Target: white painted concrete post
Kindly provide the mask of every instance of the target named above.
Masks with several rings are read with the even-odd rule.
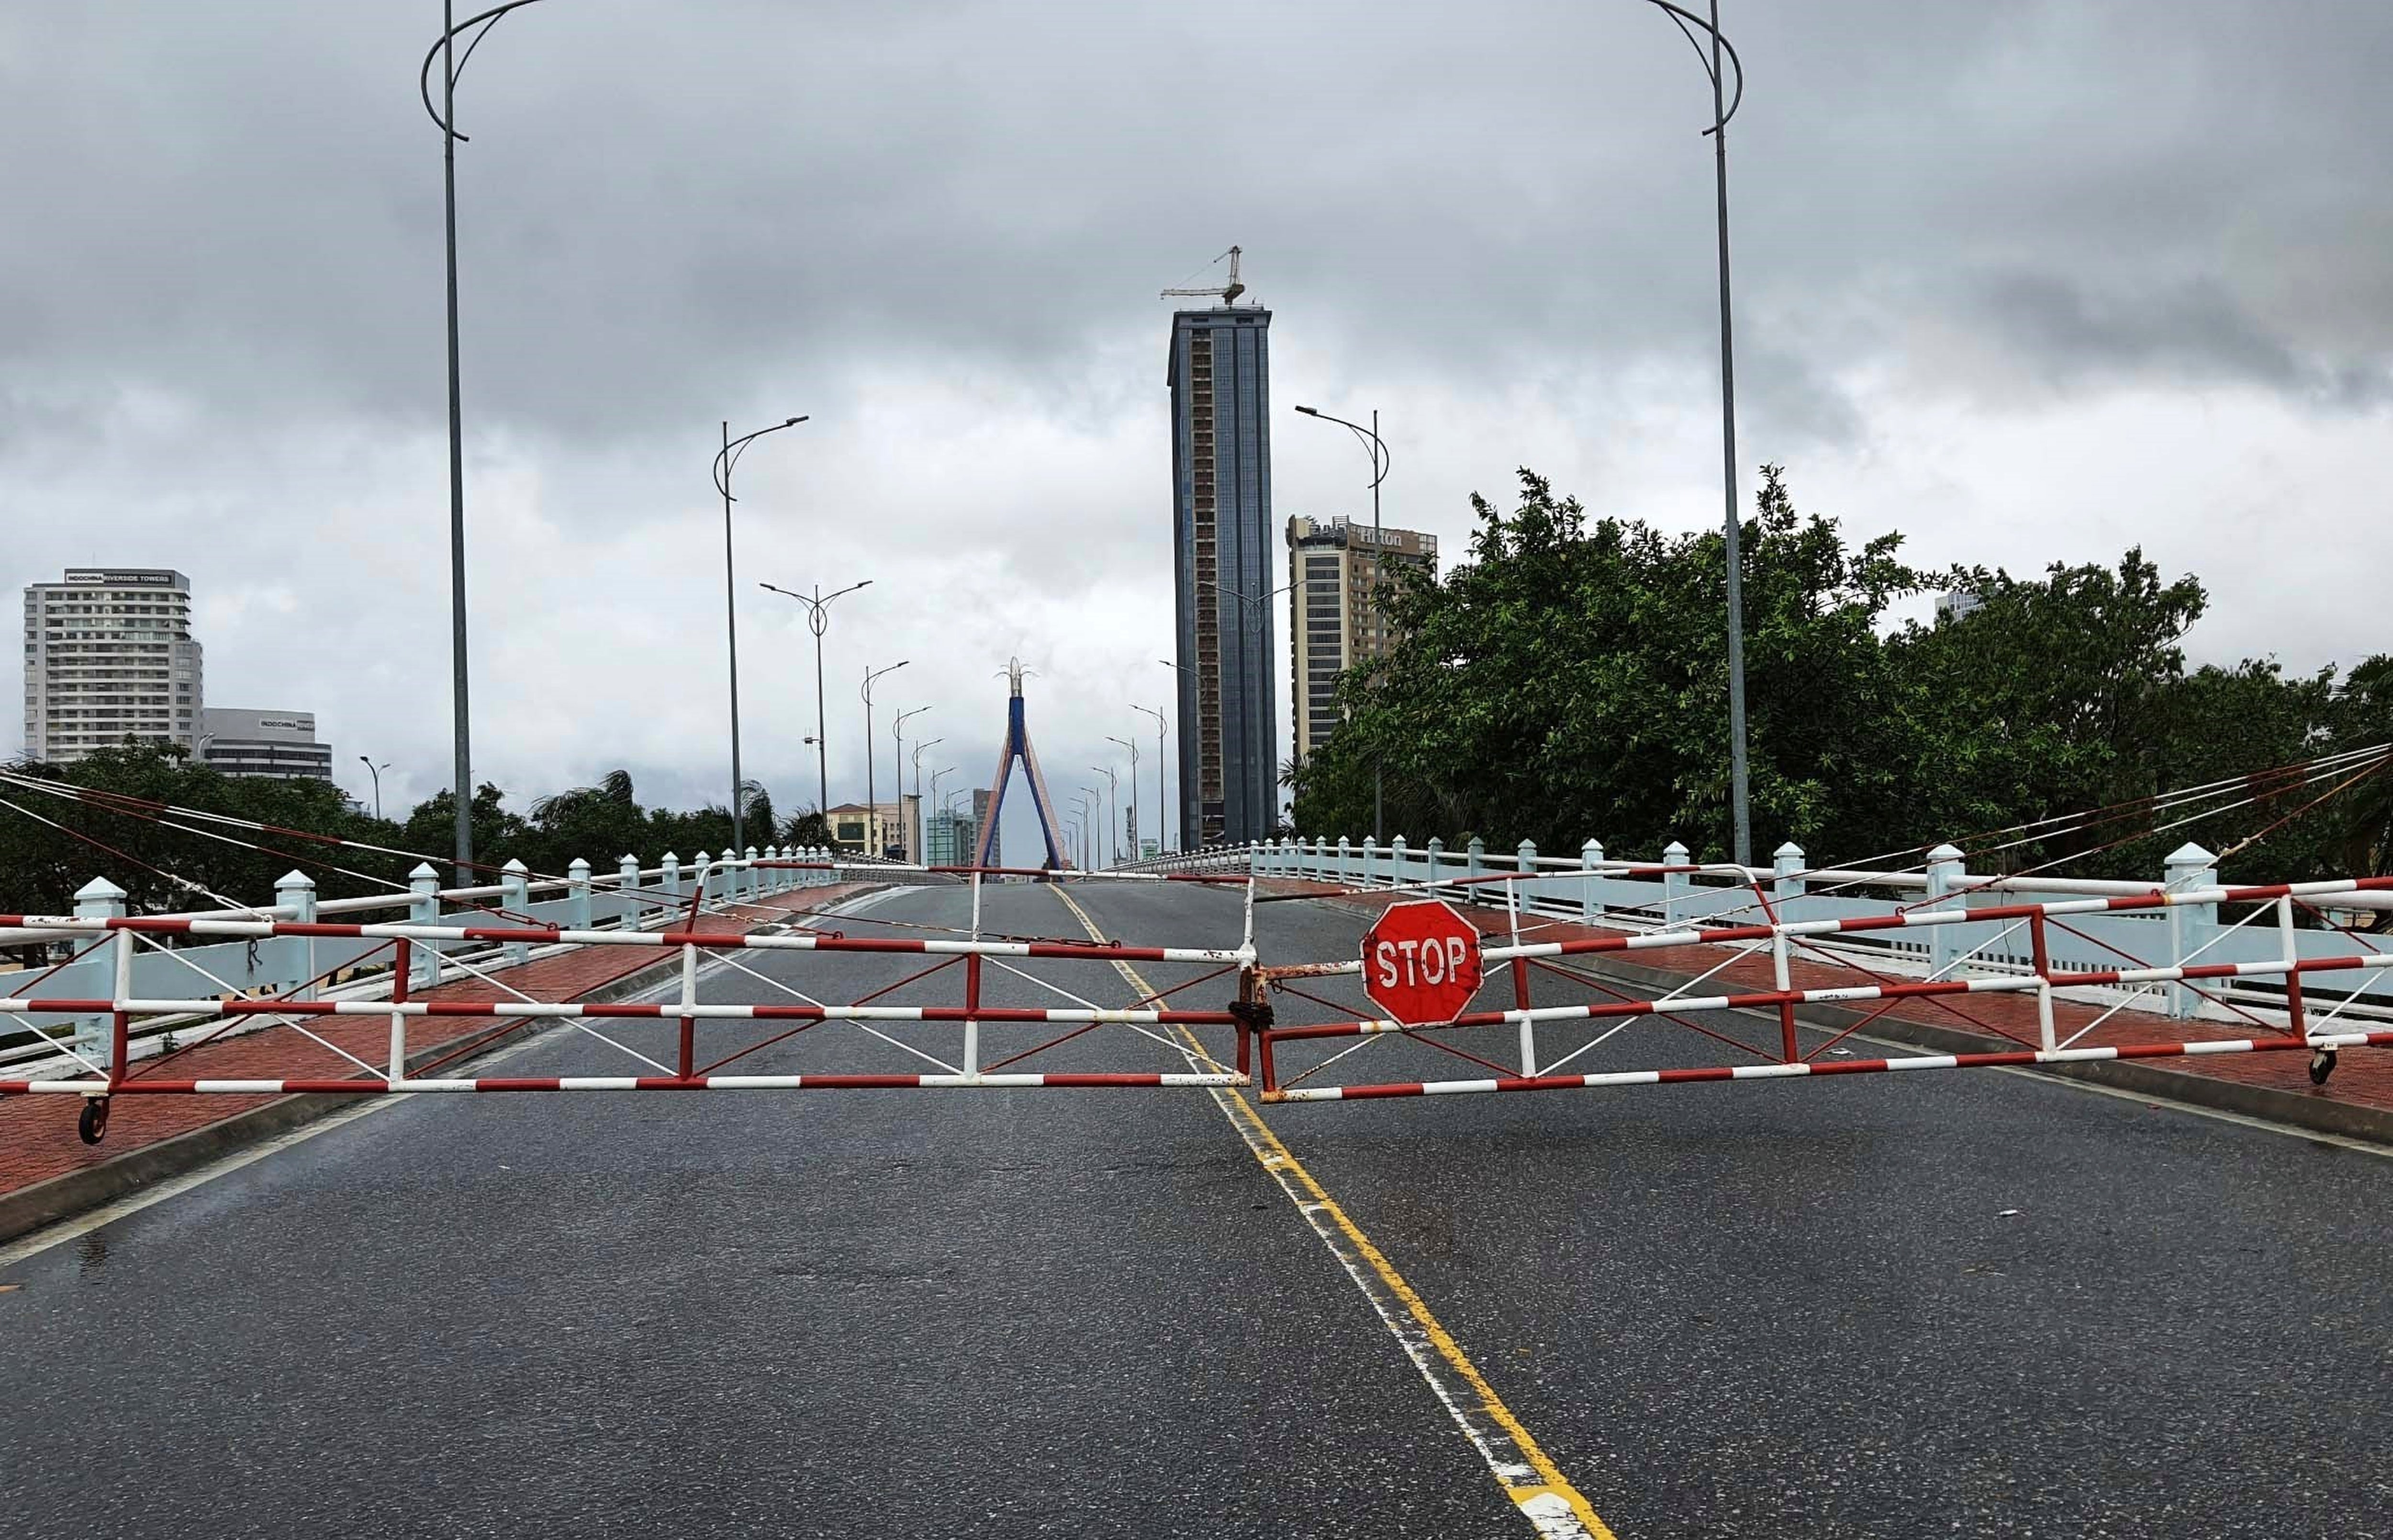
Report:
[[[588,930],[592,922],[592,868],[587,859],[577,857],[568,865],[568,881],[564,924],[567,929]]]
[[[1596,885],[1599,879],[1593,874],[1605,859],[1604,850],[1599,840],[1590,837],[1582,844],[1581,856],[1582,870],[1589,874],[1581,881],[1581,910],[1583,919],[1591,922],[1601,918],[1603,907]]]
[[[1522,874],[1523,881],[1513,885],[1517,893],[1518,907],[1524,909],[1530,907],[1536,890],[1529,880],[1536,874],[1537,848],[1534,842],[1525,839],[1518,842],[1515,853],[1516,870]]]
[[[1483,875],[1485,868],[1484,841],[1475,834],[1468,842],[1466,849],[1465,876],[1474,878]],[[1479,890],[1475,885],[1461,889],[1461,899],[1466,904],[1477,904]]]
[[[311,937],[280,937],[281,945],[275,947],[277,977],[274,982],[281,987],[294,987],[314,977],[317,971],[315,963],[316,940]],[[313,923],[317,918],[316,883],[303,872],[293,869],[275,881],[275,908],[288,912],[288,918],[303,923]]]
[[[1662,875],[1663,915],[1666,927],[1680,921],[1688,908],[1693,891],[1692,878],[1684,872],[1667,872]],[[1691,853],[1682,842],[1674,840],[1661,852],[1665,866],[1680,867],[1691,864]]]
[[[1445,846],[1442,837],[1432,836],[1424,850],[1427,865],[1427,881],[1433,885],[1442,878],[1442,865],[1445,855]]]
[[[1337,844],[1337,879],[1341,883],[1351,882],[1353,875],[1351,844],[1348,837],[1340,836]]]
[[[408,920],[412,925],[437,925],[439,917],[438,873],[427,863],[419,863],[409,874],[411,900]],[[434,943],[420,940],[410,943],[413,960],[410,988],[420,989],[433,987],[438,981],[438,953]]]
[[[1926,872],[1929,903],[1922,907],[1930,909],[1966,908],[1966,895],[1958,890],[1958,880],[1966,875],[1963,852],[1947,842],[1930,850]],[[1948,971],[1965,953],[1961,933],[1950,925],[1930,927],[1928,932],[1931,970],[1940,977],[1953,976]]]
[[[745,890],[751,904],[762,896],[760,883],[762,874],[755,865],[760,856],[757,847],[752,844],[746,847],[745,859],[749,864],[746,869]]]
[[[76,892],[74,914],[77,918],[98,919],[123,918],[127,912],[127,893],[102,876],[88,882]],[[73,1024],[74,1050],[92,1062],[106,1067],[111,1065],[112,1017],[106,1016],[74,1018]],[[91,967],[113,970],[131,933],[120,933],[110,946],[92,952]],[[115,998],[116,992],[112,985],[106,992]]]
[[[1390,862],[1392,881],[1400,883],[1409,881],[1407,867],[1409,857],[1406,837],[1400,834],[1392,838],[1390,848]]]
[[[510,918],[503,923],[518,926],[529,923],[529,869],[519,858],[512,858],[501,868],[502,906],[513,915],[525,918]],[[520,964],[529,959],[529,945],[522,943],[508,943],[503,955],[508,965]]]
[[[703,909],[713,894],[721,891],[709,869],[713,857],[707,850],[700,849],[693,858],[691,890],[700,908]]]
[[[2172,906],[2165,911],[2170,924],[2171,965],[2224,960],[2201,950],[2219,934],[2218,908],[2216,903]],[[2171,894],[2220,886],[2216,855],[2190,841],[2166,857],[2164,886]],[[2167,1015],[2177,1020],[2197,1016],[2203,999],[2194,989],[2181,983],[2167,985]]]
[[[618,869],[619,927],[624,929],[635,929],[646,906],[636,894],[641,885],[641,868],[637,856],[628,854],[619,857]]]
[[[1375,836],[1365,836],[1362,844],[1362,868],[1364,879],[1366,884],[1376,884],[1380,881],[1379,862],[1380,855]]]
[[[1806,883],[1799,874],[1806,868],[1806,852],[1790,841],[1783,843],[1773,854],[1772,903],[1781,922],[1792,921],[1799,918],[1798,902],[1806,892]]]
[[[680,880],[680,865],[677,854],[669,851],[661,857],[659,888],[668,901],[677,901],[681,895]]]

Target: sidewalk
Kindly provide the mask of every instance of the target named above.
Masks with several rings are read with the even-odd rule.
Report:
[[[2393,1144],[2393,1051],[2363,1048],[2345,1052],[2326,1086],[2309,1084],[2306,1051],[2242,1053],[2155,1063],[2115,1061],[2045,1067],[2039,1070],[2153,1096]],[[2038,1023],[2033,995],[2004,993],[1896,1001],[1860,1030],[1872,1037],[1946,1053],[2037,1047]],[[1692,946],[1549,959],[1573,972],[1596,976],[1628,998],[1657,998],[1718,967],[1698,993],[1767,992],[1777,987],[1768,953],[1736,957],[1733,947]],[[2132,1009],[2119,1011],[2072,1046],[2097,1047],[2156,1041],[2213,1041],[2282,1035],[2258,1022],[2182,1021]],[[1356,913],[1374,914],[1408,894],[1353,894],[1318,882],[1266,878],[1259,887],[1276,894],[1312,894]],[[1874,982],[1860,970],[1798,952],[1789,961],[1792,988],[1828,988]],[[1540,916],[1523,916],[1523,940],[1561,941],[1630,933]],[[1841,1033],[1877,1007],[1798,1006],[1797,1017],[1810,1027]],[[2056,1040],[2065,1042],[2103,1014],[2103,1009],[2055,998]],[[1506,935],[1509,922],[1501,909],[1465,908],[1485,935]]]
[[[112,1100],[105,1142],[85,1146],[75,1130],[84,1098],[70,1094],[0,1098],[0,1242],[347,1105],[348,1097],[194,1094],[119,1097]],[[680,950],[628,946],[588,946],[493,973],[517,994],[472,976],[414,994],[413,999],[494,1002],[528,996],[543,1003],[576,998],[617,999],[672,978],[680,966]],[[362,1077],[357,1066],[290,1026],[275,1026],[190,1049],[172,1057],[168,1077],[219,1079]],[[508,1045],[555,1022],[419,1015],[407,1024],[411,1074],[471,1045],[460,1063]],[[370,1064],[383,1063],[389,1044],[386,1015],[311,1019],[309,1030]],[[878,884],[853,882],[772,894],[747,907],[781,913],[819,909]],[[743,933],[768,922],[713,914],[700,917],[698,930],[711,933]],[[161,1061],[137,1061],[136,1077]]]

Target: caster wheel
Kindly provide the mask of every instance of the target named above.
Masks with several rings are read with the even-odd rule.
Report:
[[[2313,1085],[2324,1086],[2335,1068],[2337,1058],[2336,1051],[2332,1049],[2321,1049],[2314,1051],[2308,1065],[2308,1075]]]
[[[103,1097],[86,1097],[78,1117],[78,1134],[81,1142],[87,1145],[98,1145],[104,1139],[110,1114],[109,1098]]]

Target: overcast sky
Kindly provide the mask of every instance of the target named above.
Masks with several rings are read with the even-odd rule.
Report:
[[[1684,40],[1640,0],[1415,4],[790,4],[753,0],[547,0],[499,23],[460,87],[459,187],[477,774],[524,798],[627,765],[648,801],[722,800],[726,769],[720,508],[707,474],[720,434],[809,412],[741,464],[739,556],[747,764],[786,808],[812,802],[813,663],[798,612],[752,584],[876,583],[839,605],[828,644],[833,800],[862,794],[861,670],[908,658],[881,699],[929,707],[925,766],[985,784],[1002,731],[1005,658],[1030,663],[1032,729],[1060,795],[1140,740],[1143,806],[1153,807],[1152,724],[1130,705],[1166,706],[1171,613],[1165,288],[1236,241],[1274,322],[1275,515],[1368,515],[1362,451],[1292,406],[1381,415],[1393,459],[1386,516],[1461,547],[1473,489],[1502,500],[1525,463],[1602,511],[1688,529],[1720,513],[1708,87]],[[2211,587],[2197,658],[2270,653],[2302,669],[2393,648],[2384,475],[2393,407],[2393,8],[2378,4],[1727,2],[1723,20],[1751,75],[1730,140],[1743,462],[1785,463],[1797,501],[1863,536],[1896,528],[1921,564],[2112,560],[2130,542]],[[433,0],[7,3],[0,18],[7,233],[0,247],[0,581],[14,588],[84,563],[176,566],[192,576],[211,704],[313,710],[358,791],[371,753],[399,806],[449,781],[440,141],[415,92],[440,13]]]

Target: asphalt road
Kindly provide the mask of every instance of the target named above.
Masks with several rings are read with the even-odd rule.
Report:
[[[395,1103],[0,1271],[0,1533],[37,1535],[1527,1535],[1534,1533],[1346,1272],[1204,1090],[417,1097]],[[1419,1295],[1592,1508],[1620,1535],[2393,1535],[2393,1159],[2008,1074],[1974,1072],[1268,1108],[1268,1123]],[[1233,894],[1089,885],[1073,893],[1108,934],[1144,943],[1235,943]],[[827,1024],[739,1064],[763,1072],[929,1069],[850,1024]],[[1308,903],[1260,910],[1267,961],[1351,955],[1362,921]],[[823,999],[853,998],[911,972],[910,959],[778,955],[760,971]],[[1167,1048],[1105,1026],[1020,1067],[1184,1068]],[[567,1028],[515,1056],[504,1074],[625,1073],[610,1051]],[[1079,923],[1051,890],[992,889],[992,929],[1078,938]],[[1640,1026],[1573,1065],[1705,1062],[1699,1038]],[[1351,1062],[1372,1079],[1475,1072],[1432,1049],[1391,1039]],[[960,923],[961,892],[896,893],[864,911],[875,920]],[[1131,998],[1110,966],[1048,962],[1027,971],[1103,1004]],[[1066,1004],[1051,990],[992,968],[992,1003]],[[708,975],[707,999],[787,998],[728,967]],[[953,1004],[960,964],[890,998]],[[893,1032],[950,1061],[959,1027]],[[667,1029],[637,1025],[621,1036],[653,1052]],[[1161,987],[1200,970],[1141,967]],[[1466,1045],[1502,1059],[1509,1030]],[[1185,997],[1218,1007],[1223,980]]]

